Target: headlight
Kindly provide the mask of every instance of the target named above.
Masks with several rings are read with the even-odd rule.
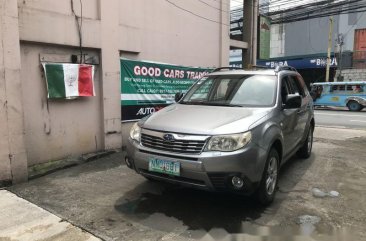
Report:
[[[139,142],[140,141],[140,137],[141,129],[136,122],[132,127],[130,131],[130,138]]]
[[[245,133],[226,135],[214,136],[210,139],[206,148],[207,151],[219,151],[228,152],[237,150],[243,147],[249,143],[251,139],[251,132],[245,132]]]

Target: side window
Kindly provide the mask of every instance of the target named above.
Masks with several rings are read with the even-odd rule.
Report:
[[[348,85],[348,86],[347,90],[351,91],[355,93],[360,93],[365,91],[364,88],[366,86],[358,85]]]
[[[304,90],[303,92],[303,88],[296,76],[288,76],[289,83],[291,87],[292,91],[292,94],[298,94],[304,97],[305,95]]]
[[[345,91],[346,87],[345,85],[334,85],[330,88],[332,88],[332,92],[340,92]]]
[[[288,76],[287,76],[283,78],[281,82],[281,96],[283,103],[284,101],[285,100],[287,95],[290,94],[291,94],[291,89],[289,85],[289,83]]]
[[[300,76],[295,76],[296,82],[298,85],[300,92],[300,94],[304,97],[308,95],[309,93],[304,81]]]

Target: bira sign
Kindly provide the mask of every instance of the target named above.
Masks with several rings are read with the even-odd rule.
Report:
[[[316,58],[301,58],[281,60],[268,61],[262,60],[258,60],[256,65],[260,65],[265,66],[269,68],[275,68],[278,66],[291,66],[298,69],[303,69],[320,68],[324,68],[326,67],[327,59],[326,57],[320,57]],[[339,64],[337,64],[337,60],[335,57],[331,57],[330,62],[330,67],[335,67]]]
[[[318,58],[316,59],[311,59],[310,62],[312,64],[316,64],[316,66],[323,67],[325,67],[327,64],[327,59],[325,58]],[[331,58],[330,61],[330,66],[335,66],[339,65],[337,63],[337,59],[335,58]]]
[[[271,62],[266,63],[266,66],[270,66],[272,68],[276,68],[278,66],[288,66],[288,62],[286,61],[284,61],[274,62],[273,61]]]

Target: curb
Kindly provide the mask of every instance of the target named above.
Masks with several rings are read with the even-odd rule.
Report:
[[[97,160],[97,159],[105,157],[115,153],[121,152],[121,150],[119,149],[116,149],[112,150],[102,151],[98,152],[85,154],[78,157],[74,157],[63,159],[53,161],[49,161],[45,163],[38,164],[28,167],[28,179],[30,180],[43,176],[47,175],[54,172],[75,166],[85,163]]]

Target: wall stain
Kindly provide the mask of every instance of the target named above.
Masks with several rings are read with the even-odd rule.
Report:
[[[95,138],[95,149],[98,150],[97,136],[95,134],[94,138],[95,136],[94,140]]]
[[[51,133],[51,123],[50,117],[49,104],[48,99],[44,100],[43,97],[41,101],[41,105],[43,112],[43,120],[44,132],[48,135],[52,134]]]

